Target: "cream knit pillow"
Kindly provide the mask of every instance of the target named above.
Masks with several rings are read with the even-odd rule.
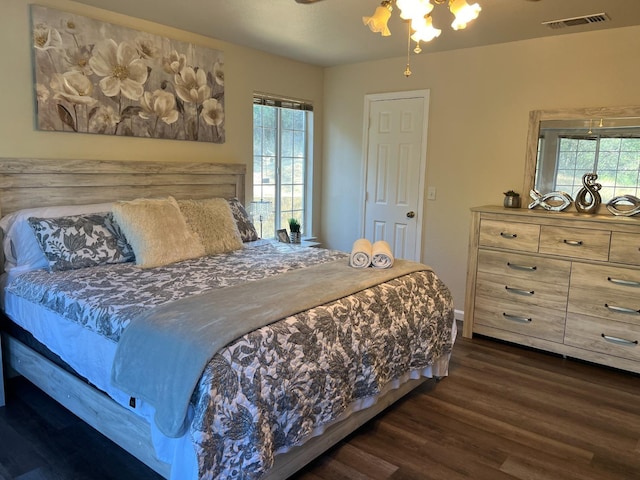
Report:
[[[169,197],[165,199],[147,199],[143,198],[130,201],[116,202],[113,207],[113,215],[125,235],[135,254],[136,264],[143,268],[158,267],[183,260],[200,257],[205,254],[204,248],[198,236],[189,229],[174,197]]]
[[[227,199],[217,198],[202,200],[178,200],[178,204],[185,218],[188,225],[200,238],[207,255],[222,253],[237,250],[243,247],[243,242]]]

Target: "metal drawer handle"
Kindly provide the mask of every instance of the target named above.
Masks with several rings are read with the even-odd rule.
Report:
[[[529,296],[534,295],[534,293],[536,292],[527,290],[514,288],[513,287],[505,286],[505,290],[509,291],[508,292],[516,294]]]
[[[610,277],[608,277],[607,280],[612,283],[620,285],[638,287],[640,287],[640,282],[630,280],[618,279]]]
[[[640,314],[640,310],[637,310],[630,308],[611,305],[605,303],[605,307],[610,310],[615,312],[622,313],[636,314]]]
[[[502,315],[507,319],[518,322],[525,323],[531,323],[533,318],[529,318],[521,316],[514,315],[503,312]]]
[[[537,266],[528,266],[524,265],[514,264],[507,262],[507,266],[514,269],[533,271],[537,270]]]
[[[582,241],[570,240],[565,239],[564,238],[563,243],[571,246],[582,246],[583,244],[583,242]]]
[[[613,343],[625,345],[634,345],[632,346],[638,345],[638,341],[637,340],[633,341],[618,337],[606,335],[607,334],[602,333],[601,336],[606,340]]]
[[[514,239],[512,238],[517,238],[517,234],[502,232],[499,234],[504,238],[509,238]]]

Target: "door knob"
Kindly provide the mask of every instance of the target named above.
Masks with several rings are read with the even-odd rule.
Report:
[[[407,211],[406,217],[409,218],[414,218],[415,216],[415,212],[413,211],[409,211],[408,213]]]

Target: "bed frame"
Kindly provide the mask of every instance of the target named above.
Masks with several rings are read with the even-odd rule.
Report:
[[[246,167],[242,164],[233,164],[182,162],[153,162],[72,160],[0,159],[0,203],[2,216],[20,209],[49,205],[65,205],[97,203],[146,197],[173,195],[177,199],[186,198],[237,197],[244,203],[245,175]],[[20,374],[90,425],[164,477],[169,479],[171,466],[157,459],[152,444],[149,424],[104,394],[45,358],[7,333],[2,332],[4,363],[8,372]],[[270,480],[283,479],[294,473],[400,398],[422,383],[426,379],[410,380],[396,390],[392,390],[371,407],[353,414],[328,428],[323,434],[288,452],[277,456],[275,464],[264,478]]]

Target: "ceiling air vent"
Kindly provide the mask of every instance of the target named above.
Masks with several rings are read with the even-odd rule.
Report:
[[[604,13],[598,13],[594,14],[570,18],[555,20],[542,22],[542,25],[545,25],[552,29],[556,29],[574,26],[605,22],[609,20],[608,14]]]

